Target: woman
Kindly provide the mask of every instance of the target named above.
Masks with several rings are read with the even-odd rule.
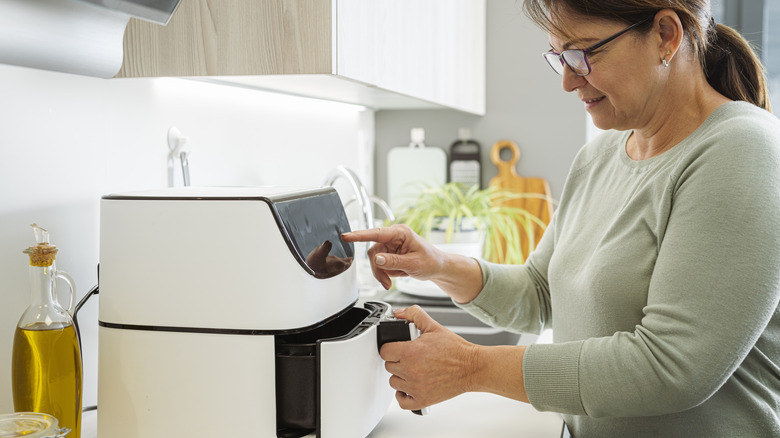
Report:
[[[402,226],[344,234],[344,241],[377,241],[369,252],[375,276],[387,289],[391,277],[404,275],[433,280],[462,307],[492,325],[523,332],[537,332],[552,326],[555,343],[547,345],[488,347],[472,345],[441,327],[416,306],[399,312],[400,317],[413,321],[423,333],[415,342],[386,344],[381,351],[402,409],[420,409],[468,391],[486,391],[528,402],[540,410],[561,412],[573,437],[780,437],[780,124],[770,111],[761,65],[744,40],[734,31],[711,20],[709,0],[526,0],[525,13],[549,32],[550,50],[543,55],[562,79],[563,88],[581,100],[597,126],[608,131],[583,147],[573,164],[551,225],[525,266],[504,266],[442,253]]]

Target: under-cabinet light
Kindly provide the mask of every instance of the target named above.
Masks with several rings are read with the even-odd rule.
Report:
[[[303,110],[353,113],[369,110],[366,106],[355,104],[311,97],[287,92],[261,88],[207,78],[155,78],[155,87],[166,93],[180,93],[190,98],[196,93],[200,97],[206,99],[237,99],[244,103],[249,99],[261,99],[265,106],[273,106],[282,110]]]

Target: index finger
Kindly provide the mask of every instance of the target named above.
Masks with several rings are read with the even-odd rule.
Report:
[[[386,243],[391,241],[399,236],[399,232],[389,227],[382,227],[366,230],[358,230],[342,234],[341,236],[343,241],[348,242],[371,242]]]

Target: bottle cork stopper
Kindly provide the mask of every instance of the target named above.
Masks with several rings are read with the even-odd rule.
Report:
[[[51,266],[55,259],[58,249],[54,246],[49,244],[48,240],[48,232],[36,224],[31,224],[37,241],[37,245],[26,248],[23,253],[28,254],[30,259],[30,266],[43,267]]]

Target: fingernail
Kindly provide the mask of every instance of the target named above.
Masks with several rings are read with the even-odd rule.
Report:
[[[403,313],[406,309],[407,308],[396,308],[398,309],[393,309],[393,313],[395,314],[399,314]]]
[[[386,260],[384,256],[380,255],[378,255],[377,257],[376,255],[375,261],[376,265],[382,266],[383,265],[386,263]]]

